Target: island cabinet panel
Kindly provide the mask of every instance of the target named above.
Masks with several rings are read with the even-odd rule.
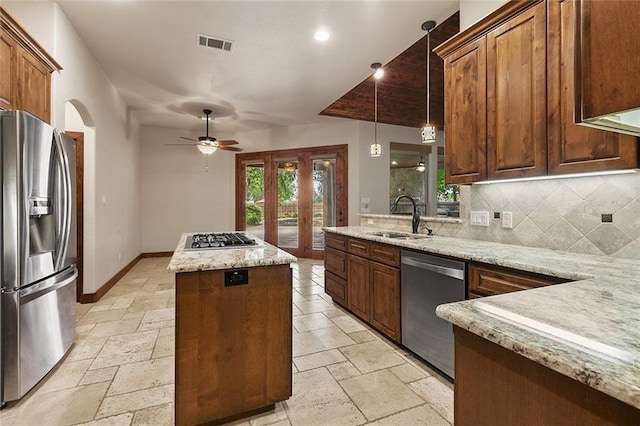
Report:
[[[447,183],[469,183],[487,179],[486,152],[486,37],[482,38],[472,42],[444,59],[445,77],[445,120],[447,131],[447,135],[445,147],[445,179]]]
[[[517,15],[487,34],[487,171],[489,179],[526,177],[544,175],[546,170],[546,2],[541,2]]]
[[[370,284],[369,261],[361,257],[349,254],[348,259],[348,277],[347,281],[348,295],[348,308],[359,317],[367,322],[370,322],[370,298],[371,288]]]
[[[288,399],[292,394],[292,326],[291,321],[292,277],[289,265],[248,268],[248,284],[225,286],[225,270],[182,273],[176,274],[176,359],[175,420],[177,425],[194,425],[228,420],[270,408],[277,402]]]
[[[640,414],[639,410],[589,386],[568,377],[454,325],[455,350],[454,418],[456,426],[526,425],[530,426],[567,425],[594,426],[617,425],[638,425]]]
[[[475,298],[489,296],[541,287],[571,281],[567,279],[514,270],[490,265],[475,263],[477,264],[469,264],[468,271],[468,283],[469,298]]]
[[[348,305],[347,292],[347,281],[344,279],[331,273],[332,272],[325,271],[325,292],[336,302],[341,305],[346,306]]]
[[[400,287],[398,284],[400,281],[400,271],[396,268],[370,261],[371,304],[370,315],[370,321],[373,326],[395,341],[400,341],[401,337],[400,332]]]
[[[634,168],[640,165],[638,154],[638,139],[633,136],[596,129],[575,124],[575,89],[576,69],[575,65],[576,49],[574,35],[576,30],[577,20],[576,8],[579,3],[574,0],[551,0],[548,5],[549,10],[548,21],[548,115],[548,174],[579,173],[577,172]],[[611,68],[609,63],[606,67]]]

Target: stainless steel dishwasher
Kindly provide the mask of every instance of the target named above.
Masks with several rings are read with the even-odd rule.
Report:
[[[402,344],[423,359],[451,378],[454,378],[454,345],[452,324],[436,316],[435,309],[439,304],[465,300],[465,262],[458,261],[406,250],[401,251],[401,310]]]

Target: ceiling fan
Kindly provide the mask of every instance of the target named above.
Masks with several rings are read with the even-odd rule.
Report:
[[[239,152],[243,150],[241,148],[230,146],[238,144],[238,142],[234,140],[218,140],[214,137],[210,136],[208,132],[209,116],[212,112],[210,109],[203,109],[203,112],[206,116],[206,136],[199,136],[197,140],[189,137],[180,137],[183,139],[195,142],[195,144],[165,144],[169,146],[196,146],[200,152],[206,155],[210,155],[217,151],[218,149],[223,150]]]

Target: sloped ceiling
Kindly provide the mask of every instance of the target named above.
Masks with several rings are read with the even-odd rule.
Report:
[[[378,122],[403,126],[421,128],[426,122],[426,44],[427,36],[423,37],[384,66],[385,75],[378,81]],[[319,113],[325,115],[374,122],[374,78],[370,76]],[[430,56],[430,121],[441,131],[444,127],[444,89],[443,60],[432,52]],[[459,32],[459,12],[457,12],[433,29],[430,35],[431,50]]]

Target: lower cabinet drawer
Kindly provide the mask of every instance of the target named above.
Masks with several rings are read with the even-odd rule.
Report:
[[[325,249],[325,269],[330,272],[342,278],[347,279],[347,253],[331,248],[327,247]]]
[[[571,281],[566,279],[542,275],[523,271],[519,271],[487,265],[477,264],[469,265],[468,273],[469,279],[469,296],[472,297],[472,292],[476,296],[488,296],[524,290],[566,282]]]
[[[347,306],[347,281],[329,272],[325,272],[325,292],[336,302],[342,305]]]

